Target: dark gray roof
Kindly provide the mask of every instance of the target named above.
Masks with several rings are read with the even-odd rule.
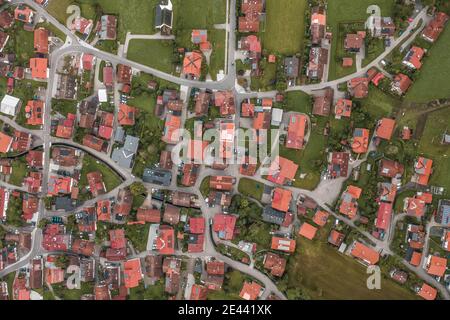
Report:
[[[161,6],[162,5],[167,5],[167,1],[161,1],[161,4],[156,6],[155,23],[155,28],[161,28],[162,26],[166,26],[172,28],[172,23],[173,11],[170,10],[166,8],[162,8]]]
[[[160,185],[166,186],[170,186],[171,181],[172,179],[172,175],[171,171],[155,168],[157,169],[153,169],[147,168],[144,171],[143,178],[142,178],[144,182]]]
[[[70,211],[74,210],[77,206],[77,201],[73,201],[70,197],[56,197],[55,204],[56,211],[57,210],[61,210]]]
[[[264,208],[263,215],[262,214],[263,221],[274,224],[281,225],[282,225],[285,218],[285,213],[274,209],[269,205]]]

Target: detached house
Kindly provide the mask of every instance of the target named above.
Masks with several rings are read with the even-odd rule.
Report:
[[[413,46],[408,52],[405,57],[402,63],[406,66],[412,69],[420,69],[422,65],[421,61],[425,53],[425,50],[419,47],[415,46]]]
[[[422,34],[422,37],[426,40],[433,43],[437,40],[444,29],[446,24],[449,19],[448,15],[442,12],[438,12],[440,13],[437,13],[433,20],[429,23],[425,29]]]
[[[156,6],[155,19],[155,23],[154,28],[160,30],[162,35],[170,35],[172,31],[173,25],[173,6],[171,0],[161,0],[158,6]]]

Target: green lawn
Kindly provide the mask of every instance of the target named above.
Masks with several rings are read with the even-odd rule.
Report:
[[[210,30],[208,33],[208,38],[212,45],[213,49],[211,56],[209,68],[209,73],[213,80],[217,80],[217,75],[220,70],[224,70],[226,42],[225,44],[225,30]]]
[[[118,16],[118,41],[124,43],[127,31],[136,34],[152,34],[156,32],[153,28],[154,22],[154,9],[159,0],[95,0],[52,0],[46,9],[61,22],[65,23],[68,16],[66,12],[68,5],[76,3],[81,4],[81,14],[86,18],[95,19],[95,5],[99,5],[104,14],[112,14]]]
[[[204,198],[208,197],[208,196],[210,192],[210,177],[208,176],[209,177],[205,177],[201,183],[200,187],[200,191],[202,195]]]
[[[382,16],[392,16],[392,12],[394,4],[393,0],[360,0],[356,1],[352,0],[328,0],[327,15],[327,25],[329,29],[333,34],[330,65],[329,72],[329,80],[333,80],[354,72],[353,68],[349,68],[345,69],[341,68],[342,61],[339,61],[339,55],[342,54],[343,40],[342,34],[339,31],[339,24],[346,23],[360,22],[364,23],[369,16],[366,12],[369,5],[376,5],[380,6]]]
[[[200,6],[197,0],[173,0],[174,10],[174,30],[173,32],[176,36],[176,41],[177,47],[183,47],[190,51],[199,48],[191,42],[191,34],[193,29],[208,29],[208,40],[212,46],[212,53],[209,68],[209,72],[213,80],[217,80],[217,75],[220,70],[224,70],[225,54],[226,45],[225,40],[225,30],[219,30],[214,28],[214,24],[223,24],[226,20],[226,0],[205,0]]]
[[[262,38],[263,40],[263,47],[270,52],[276,52],[287,55],[292,55],[300,52],[303,46],[302,40],[304,35],[305,22],[304,20],[305,10],[308,10],[306,0],[283,0],[282,5],[276,0],[266,0],[266,18],[265,31]]]
[[[366,48],[366,55],[362,62],[362,67],[364,67],[367,65],[383,53],[385,49],[384,43],[384,39],[373,39],[372,43]]]
[[[25,157],[21,157],[17,159],[15,159],[12,163],[12,173],[10,177],[9,182],[10,184],[18,186],[22,186],[23,180],[27,174],[27,163],[25,159]]]
[[[326,118],[317,118],[317,125],[313,126],[309,140],[305,148],[301,150],[289,149],[283,146],[280,146],[280,155],[293,161],[299,165],[299,169],[297,172],[293,186],[304,189],[313,190],[319,184],[320,180],[321,169],[326,159],[325,151],[327,144],[327,137],[322,134],[325,127],[327,120]],[[306,174],[303,180],[300,177],[301,174]]]
[[[263,193],[264,189],[264,185],[261,183],[248,178],[241,178],[239,182],[238,189],[239,193],[244,194],[242,195],[248,196],[257,200],[261,200]]]
[[[130,300],[167,300],[167,295],[164,290],[165,286],[164,281],[160,280],[153,285],[151,285],[146,288],[145,288],[143,283],[141,283],[138,287],[130,289],[129,301]]]
[[[433,159],[433,173],[430,180],[430,185],[444,186],[447,191],[447,195],[450,194],[450,181],[448,173],[450,172],[450,147],[441,144],[443,132],[450,130],[450,108],[446,108],[429,114],[422,137],[421,137],[418,150],[420,154],[422,154]]]
[[[67,100],[62,100],[52,99],[52,111],[56,113],[57,112],[67,117],[68,113],[76,114],[77,110],[77,106],[78,102],[77,101]]]
[[[369,113],[375,119],[377,119],[388,116],[396,109],[400,107],[401,101],[397,98],[393,96],[387,94],[375,87],[371,86],[370,88],[368,97],[364,99],[360,100],[361,105],[363,110]]]
[[[22,23],[15,23],[15,24],[9,34],[12,36],[5,47],[5,52],[14,52],[16,55],[16,60],[17,64],[28,68],[30,58],[34,57],[34,33],[24,30]]]
[[[277,63],[268,63],[266,59],[265,59],[260,62],[260,68],[264,74],[259,77],[251,77],[251,88],[253,91],[257,91],[261,89],[265,91],[274,90],[275,86],[277,67]],[[249,69],[250,69],[250,65],[243,65]]]
[[[286,105],[282,107],[285,111],[285,112],[289,111],[293,111],[298,112],[310,114],[312,111],[312,97],[307,94],[301,91],[294,91],[292,92],[288,92],[286,95]]]
[[[102,173],[104,183],[108,193],[109,192],[121,184],[121,178],[105,164],[97,160],[91,156],[86,153],[83,158],[83,166],[81,172],[81,176],[79,184],[82,188],[83,187],[88,185],[87,177],[86,176],[88,173],[98,171]]]
[[[366,285],[367,277],[366,268],[355,260],[347,256],[340,254],[337,250],[326,243],[329,227],[319,230],[318,237],[313,242],[304,238],[297,240],[297,250],[295,254],[290,257],[287,266],[287,273],[288,279],[287,283],[288,293],[298,288],[311,299],[319,299],[330,300],[334,299],[347,300],[362,300],[366,299],[371,300],[377,299],[384,300],[405,300],[418,299],[412,292],[388,279],[382,277],[381,284],[381,290],[369,290]]]
[[[172,60],[173,56],[173,41],[169,40],[131,40],[129,46],[127,55],[127,59],[135,61],[139,63],[159,70],[170,74],[174,71],[173,66]]]
[[[408,92],[405,99],[409,102],[419,102],[417,103],[427,102],[434,99],[449,98],[450,96],[450,87],[448,81],[450,77],[450,56],[448,50],[450,43],[450,29],[448,26],[440,37],[437,43],[429,50],[428,55],[424,60],[424,65],[420,71],[420,75]]]
[[[126,225],[125,228],[126,238],[131,241],[134,247],[137,251],[142,252],[146,250],[147,243],[150,226],[150,224],[146,224],[142,225]]]

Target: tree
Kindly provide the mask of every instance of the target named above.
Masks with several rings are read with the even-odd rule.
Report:
[[[59,268],[65,269],[67,268],[69,263],[69,259],[67,255],[61,255],[57,257],[55,262],[55,266]]]
[[[130,190],[133,196],[136,196],[141,195],[146,193],[146,187],[142,184],[144,183],[139,182],[135,182],[130,186]]]

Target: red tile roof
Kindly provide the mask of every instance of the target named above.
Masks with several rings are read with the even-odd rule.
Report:
[[[406,65],[411,68],[418,69],[422,68],[422,63],[421,61],[425,53],[424,49],[421,48],[416,46],[412,46],[410,50],[408,52],[403,62]]]
[[[354,78],[348,81],[347,85],[350,92],[355,98],[360,99],[367,97],[369,90],[369,83],[368,78],[364,77],[360,77],[358,78]]]
[[[326,225],[329,215],[329,213],[325,211],[321,210],[318,210],[315,214],[313,220],[314,223],[322,227]]]
[[[435,300],[437,296],[437,290],[434,288],[425,283],[424,282],[421,288],[418,293],[419,296],[426,300]]]
[[[233,189],[234,179],[232,176],[211,176],[210,179],[210,188],[218,190],[226,191],[230,191]]]
[[[286,212],[289,210],[290,203],[292,199],[292,192],[289,190],[278,188],[276,188],[273,193],[272,202],[272,208],[273,208],[279,211]]]
[[[201,217],[190,217],[189,220],[189,230],[191,234],[204,234],[205,230],[205,218]]]
[[[49,50],[48,41],[49,31],[43,28],[36,28],[34,32],[34,50],[38,53],[44,54],[48,54]]]
[[[437,40],[444,29],[446,23],[449,19],[449,16],[443,12],[438,12],[435,17],[427,26],[422,34],[423,37],[427,40],[431,42],[435,42]]]
[[[240,297],[244,299],[245,300],[256,300],[258,297],[262,288],[258,283],[254,282],[248,282],[246,281],[240,293]]]
[[[237,217],[233,215],[220,214],[216,214],[213,219],[213,231],[218,233],[219,238],[223,239],[224,240],[233,240],[235,226],[237,219]]]
[[[305,223],[302,224],[299,230],[299,235],[304,237],[310,240],[313,240],[316,234],[318,229],[310,224],[309,224],[305,222]]]
[[[37,125],[42,125],[43,123],[44,102],[39,100],[29,100],[25,108],[25,115],[27,119],[27,124],[30,125],[36,126]]]
[[[420,265],[422,258],[422,254],[420,252],[414,251],[410,261],[410,264],[417,267],[418,266]]]
[[[349,117],[351,116],[352,106],[353,104],[351,100],[345,99],[339,99],[336,104],[335,108],[335,112],[336,118],[345,117]]]
[[[369,135],[370,133],[368,129],[360,128],[356,128],[353,135],[352,150],[354,153],[361,154],[365,153],[368,151],[369,143]]]
[[[207,296],[208,290],[207,288],[201,285],[194,284],[192,287],[191,291],[190,300],[206,300]]]
[[[395,126],[395,120],[388,118],[384,118],[379,121],[375,132],[376,136],[382,139],[389,140],[390,140],[393,134]]]
[[[136,216],[138,221],[142,221],[150,223],[159,223],[161,220],[161,214],[160,210],[156,209],[146,208],[139,208],[137,211],[137,216]]]
[[[270,252],[265,255],[264,260],[264,268],[270,270],[272,275],[277,277],[281,277],[284,273],[286,265],[286,259],[276,254]]]
[[[399,94],[403,94],[407,92],[409,88],[412,84],[412,80],[407,76],[401,73],[398,73],[394,78],[393,83],[393,87]]]
[[[113,68],[110,66],[108,66],[103,68],[103,81],[105,85],[105,86],[110,87],[113,85]]]
[[[288,131],[286,141],[286,147],[294,149],[303,149],[305,141],[304,140],[307,128],[308,121],[306,116],[302,114],[292,114],[289,119]]]
[[[135,123],[135,118],[136,108],[128,106],[129,105],[124,104],[120,104],[119,108],[118,117],[118,121],[120,125],[125,126],[133,126]]]
[[[31,58],[30,61],[30,65],[32,78],[37,79],[43,80],[47,79],[47,73],[48,59],[46,58]]]
[[[125,233],[124,229],[114,229],[109,231],[110,243],[110,247],[114,249],[121,249],[126,247],[126,242]]]
[[[272,182],[278,184],[283,185],[293,180],[299,167],[299,166],[292,161],[283,157],[277,156],[271,164],[268,175],[267,179]]]
[[[365,263],[370,265],[374,265],[378,263],[380,256],[378,252],[371,248],[370,248],[359,242],[355,241],[351,250],[351,255],[354,257],[359,259]]]
[[[282,238],[274,236],[275,237],[272,237],[271,249],[276,250],[292,253],[295,251],[296,244],[295,240],[284,238]]]
[[[0,132],[0,153],[5,153],[9,152],[10,149],[12,144],[13,138],[9,136],[2,132]]]
[[[420,185],[424,185],[424,186],[428,185],[429,179],[432,173],[433,161],[433,160],[422,157],[419,157],[414,166],[415,174],[412,180]]]
[[[171,227],[163,225],[161,225],[159,229],[159,233],[157,238],[156,241],[155,246],[159,253],[163,255],[173,255],[175,251],[175,238],[174,229]]]
[[[190,75],[195,76],[193,77],[199,78],[201,74],[202,61],[203,57],[201,53],[193,51],[194,52],[187,52],[184,59],[183,64],[183,74]]]
[[[177,130],[181,128],[181,117],[173,115],[174,114],[168,114],[166,118],[166,120],[164,130],[164,134],[162,138],[163,141],[169,144],[174,144],[178,143],[180,136],[180,132]]]
[[[379,207],[376,222],[376,227],[381,230],[388,231],[390,227],[390,224],[392,216],[392,203],[390,203],[382,202]]]
[[[138,258],[130,260],[124,262],[124,277],[125,287],[129,289],[130,288],[134,288],[138,286],[139,286],[139,282],[142,278],[142,273],[140,260],[141,259]]]
[[[429,259],[427,267],[427,273],[431,275],[440,277],[444,276],[445,273],[447,268],[447,259],[445,258],[440,257],[436,256],[432,256],[427,259]]]

